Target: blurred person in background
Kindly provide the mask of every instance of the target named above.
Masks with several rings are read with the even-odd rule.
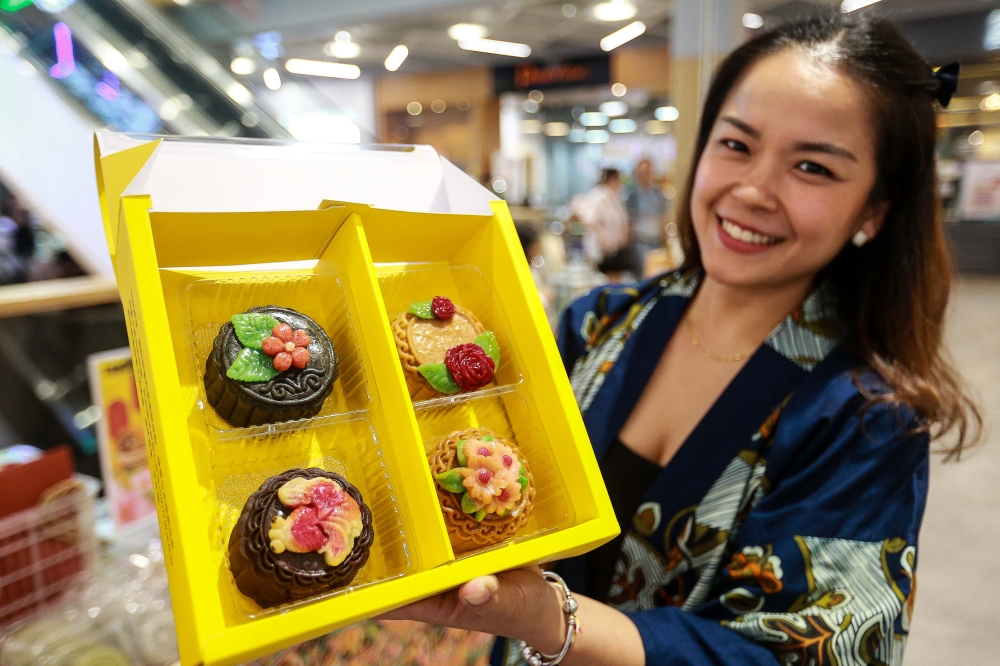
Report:
[[[647,158],[642,158],[635,167],[635,184],[628,196],[626,203],[631,225],[632,247],[639,265],[643,266],[648,252],[664,247],[664,232],[668,203],[655,180],[652,162]]]
[[[914,605],[919,532],[926,502],[931,441],[946,435],[941,451],[954,457],[981,436],[980,414],[941,347],[952,274],[940,213],[935,162],[935,101],[946,106],[958,84],[955,70],[934,71],[889,22],[838,12],[827,17],[788,23],[742,44],[719,65],[706,96],[689,176],[676,218],[686,256],[682,269],[631,287],[603,287],[569,306],[562,320],[558,342],[622,535],[588,554],[559,562],[556,569],[575,592],[574,603],[535,566],[476,578],[457,589],[386,614],[388,618],[423,620],[524,641],[498,639],[492,663],[544,662],[542,655],[562,655],[564,664],[747,666],[828,664],[901,666]]]
[[[0,283],[10,284],[26,282],[29,276],[30,263],[35,251],[35,236],[30,215],[13,193],[7,193],[0,205]]]
[[[619,282],[638,277],[641,273],[635,253],[630,246],[630,238],[628,213],[621,199],[622,178],[619,170],[607,167],[602,172],[599,182],[592,190],[572,202],[571,208],[586,230],[584,238],[584,251],[613,282]]]

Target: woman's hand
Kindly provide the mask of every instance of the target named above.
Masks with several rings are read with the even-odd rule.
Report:
[[[542,652],[555,653],[560,650],[566,637],[567,619],[562,609],[563,602],[562,593],[542,577],[540,568],[536,566],[476,578],[458,588],[383,614],[379,619],[402,619],[483,632],[523,640]]]

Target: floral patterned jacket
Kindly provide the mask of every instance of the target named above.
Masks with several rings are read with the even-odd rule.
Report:
[[[840,326],[826,288],[818,288],[772,332],[711,408],[647,492],[626,533],[607,602],[631,616],[641,634],[649,664],[728,664],[806,666],[901,665],[915,591],[916,542],[926,499],[929,455],[928,435],[912,434],[918,416],[904,409],[879,404],[867,410],[857,384],[875,392],[887,390],[883,381],[840,345]],[[604,287],[572,304],[562,319],[559,346],[599,461],[605,454],[633,409],[697,287],[701,275],[671,273],[633,287]],[[562,562],[559,570],[577,591],[586,594],[583,558]],[[516,658],[509,642],[500,640],[493,655]]]

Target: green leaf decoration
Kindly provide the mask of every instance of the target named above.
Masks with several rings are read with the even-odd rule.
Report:
[[[277,319],[270,315],[262,313],[245,313],[232,315],[231,320],[237,337],[241,344],[247,347],[259,350],[264,340],[271,335],[272,329],[280,323]]]
[[[502,509],[496,514],[498,517],[502,517],[506,515],[507,513],[507,511],[503,509]]]
[[[484,510],[479,510],[474,513],[473,516],[477,522],[480,522],[484,519],[486,515],[486,511]]]
[[[242,349],[227,371],[227,376],[232,379],[244,382],[265,382],[281,374],[273,365],[273,359],[257,349],[247,347]]]
[[[464,493],[466,489],[462,483],[463,477],[457,469],[453,469],[446,472],[436,474],[435,478],[439,485],[446,491],[456,493]]]
[[[500,356],[499,347],[495,334],[491,331],[486,331],[475,338],[474,343],[480,346],[494,362],[495,367],[495,371],[499,369]]]
[[[486,435],[479,438],[482,441],[487,442],[491,442],[495,440],[495,438],[491,435]]]
[[[432,299],[424,301],[415,301],[408,307],[407,312],[423,319],[435,319],[432,309]]]
[[[468,465],[467,458],[464,450],[464,446],[467,440],[459,440],[456,447],[457,453],[457,461],[460,467],[467,467]]]
[[[528,478],[524,475],[522,474],[519,478],[518,480],[520,484],[522,493],[524,492],[528,484]]]
[[[463,493],[461,500],[461,507],[464,513],[473,514],[480,509],[475,503],[468,495],[468,493]]]
[[[424,364],[417,367],[418,371],[428,382],[435,390],[448,395],[459,393],[461,390],[453,378],[445,363],[436,363],[434,364]]]

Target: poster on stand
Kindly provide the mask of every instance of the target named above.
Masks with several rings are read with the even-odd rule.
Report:
[[[958,217],[964,221],[995,221],[1000,220],[1000,161],[970,161],[965,164],[958,209]]]
[[[112,518],[119,533],[146,525],[155,519],[156,512],[146,447],[144,424],[141,416],[130,349],[126,347],[88,356],[89,379],[93,403],[101,412],[96,426],[105,487]]]

